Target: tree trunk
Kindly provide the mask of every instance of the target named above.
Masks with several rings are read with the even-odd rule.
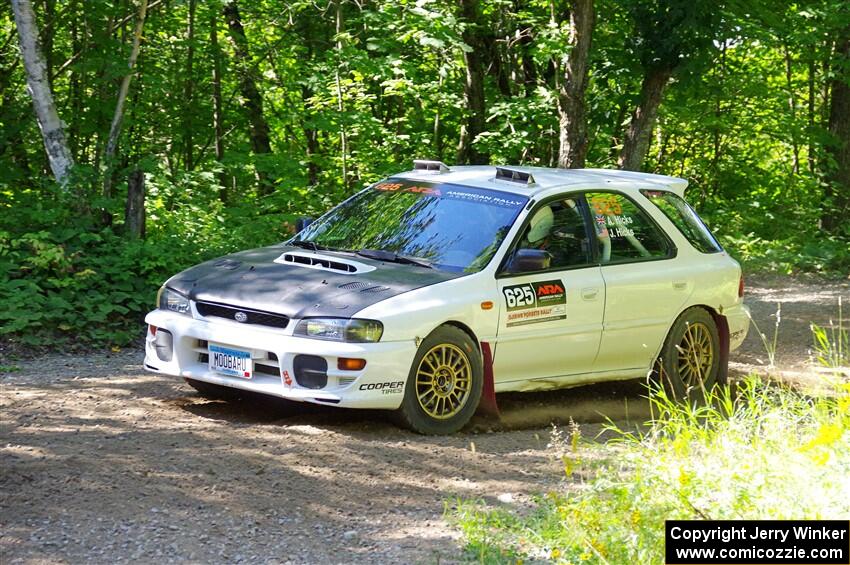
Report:
[[[194,53],[194,36],[196,5],[196,0],[189,0],[188,11],[187,40],[186,71],[186,75],[184,78],[184,86],[183,101],[184,105],[183,126],[183,139],[185,167],[188,172],[194,169],[194,154],[192,123],[192,116],[194,112],[193,93],[194,79],[193,75]]]
[[[642,83],[638,104],[632,113],[631,120],[625,136],[623,147],[619,157],[618,163],[619,169],[636,171],[640,170],[649,147],[652,130],[663,95],[665,89],[672,74],[671,69],[661,68],[653,68],[646,71]]]
[[[301,92],[305,114],[302,118],[302,128],[306,142],[306,156],[308,183],[309,186],[314,186],[318,184],[318,175],[319,171],[316,159],[320,148],[319,146],[318,133],[316,129],[307,125],[307,117],[308,101],[313,95],[308,85],[302,85]]]
[[[148,4],[147,0],[141,0],[128,64],[128,70],[121,83],[103,159],[105,167],[103,182],[103,196],[109,199],[112,195],[112,163],[116,153],[122,125],[127,95],[139,52],[142,33]]]
[[[145,179],[144,172],[138,169],[134,169],[130,174],[128,181],[128,192],[125,211],[125,227],[129,236],[133,238],[144,238],[145,234]]]
[[[501,48],[495,37],[490,37],[484,43],[489,46],[489,74],[495,78],[498,90],[505,99],[509,99],[513,97],[513,93],[511,88],[510,67],[510,53],[507,47]],[[504,45],[509,45],[510,36],[501,38]]]
[[[26,72],[28,88],[33,104],[51,170],[57,182],[64,187],[68,183],[70,171],[74,163],[66,138],[63,124],[58,115],[50,87],[44,58],[38,42],[39,33],[30,0],[11,0],[18,32],[21,52]]]
[[[335,80],[337,100],[337,109],[340,121],[340,144],[343,186],[348,188],[348,141],[346,125],[344,115],[344,110],[343,95],[341,87],[341,80],[342,52],[343,46],[341,37],[344,30],[344,21],[342,11],[342,0],[336,0],[336,21],[335,28],[337,39],[336,43],[337,59],[335,73]]]
[[[257,155],[271,153],[270,129],[263,113],[263,101],[257,85],[256,74],[250,55],[248,40],[242,22],[237,0],[231,0],[224,5],[224,12],[234,49],[234,54],[239,80],[239,87],[243,100],[243,107],[250,125],[249,134],[252,150]],[[269,181],[267,176],[263,171],[259,171],[260,195],[267,195],[272,192],[273,186]]]
[[[628,108],[627,103],[624,101],[618,104],[618,111],[615,119],[612,125],[612,130],[613,132],[610,144],[608,150],[608,159],[613,162],[617,160],[621,144],[620,134],[623,133],[622,127]]]
[[[55,0],[43,0],[45,15],[44,19],[45,25],[41,32],[41,41],[43,53],[45,60],[45,66],[51,92],[53,89],[53,58],[55,29],[57,25],[55,10]]]
[[[466,74],[464,88],[467,116],[466,122],[461,128],[456,161],[460,164],[487,164],[489,160],[489,155],[475,148],[474,141],[485,129],[485,113],[484,72],[482,57],[485,48],[482,44],[480,34],[475,27],[478,21],[478,0],[459,0],[461,17],[466,25],[462,33],[462,39],[471,49],[463,52]]]
[[[70,84],[70,95],[71,119],[68,132],[71,152],[76,161],[85,160],[85,156],[81,150],[85,147],[81,144],[80,133],[80,125],[83,113],[83,96],[84,88],[83,83],[86,72],[82,71],[72,73],[69,78]],[[80,39],[80,27],[78,18],[71,18],[71,44],[74,51],[80,50],[82,46]],[[80,8],[79,4],[77,0],[73,0],[68,9],[73,13]]]
[[[574,0],[571,4],[569,46],[571,47],[563,78],[558,90],[558,107],[560,142],[558,166],[564,168],[580,168],[584,167],[588,147],[585,96],[588,79],[588,68],[589,54],[594,23],[594,11],[593,0]]]
[[[826,189],[828,205],[824,207],[822,222],[824,229],[837,235],[846,229],[847,216],[850,211],[850,26],[846,26],[842,32],[836,44],[833,62],[833,78],[831,82],[830,106],[828,128],[832,138],[827,148],[830,159],[828,165],[829,169],[826,176],[827,185]]]
[[[215,156],[219,166],[223,167],[224,154],[223,107],[221,87],[221,52],[218,40],[217,29],[217,18],[214,12],[210,17],[210,46],[212,57],[213,116]],[[227,196],[228,176],[223,169],[219,174],[219,197],[222,202],[227,202]]]
[[[443,149],[443,141],[441,115],[441,104],[435,104],[435,115],[433,123],[433,136],[434,158],[437,160],[442,161]],[[438,78],[438,90],[442,91],[444,79],[443,75],[441,73]]]
[[[814,174],[816,170],[816,165],[815,156],[816,152],[815,143],[815,90],[816,70],[814,46],[809,49],[809,57],[807,73],[807,107],[808,111],[807,116],[807,130],[808,144],[807,159],[809,172]]]
[[[720,187],[719,185],[720,175],[718,174],[722,153],[723,141],[721,129],[721,118],[723,113],[722,104],[723,93],[726,93],[725,83],[726,71],[727,43],[723,42],[720,47],[719,59],[713,67],[713,78],[716,89],[714,104],[714,122],[711,126],[713,142],[713,153],[711,163],[711,185],[713,194],[718,195]]]
[[[792,123],[796,123],[797,103],[793,81],[793,59],[787,42],[783,42],[783,51],[785,66],[785,70],[786,88],[788,92],[788,107]],[[798,174],[800,169],[799,149],[799,145],[796,132],[792,130],[791,135],[793,164],[792,165],[792,174]]]
[[[532,30],[523,30],[519,43],[522,52],[521,59],[525,92],[525,96],[529,98],[534,96],[538,78],[536,65],[533,58],[533,39]]]

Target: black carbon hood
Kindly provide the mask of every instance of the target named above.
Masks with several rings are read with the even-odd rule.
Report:
[[[209,261],[190,268],[169,279],[167,286],[187,295],[193,300],[226,304],[281,314],[294,318],[313,316],[348,317],[373,304],[402,293],[462,276],[464,273],[453,273],[411,265],[384,262],[353,255],[310,251],[286,245],[276,245],[270,247],[248,250]],[[274,262],[287,252],[330,260],[353,261],[376,267],[372,271],[361,273],[347,273],[330,269],[310,268],[297,263]]]

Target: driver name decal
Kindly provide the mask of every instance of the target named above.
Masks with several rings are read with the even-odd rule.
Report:
[[[503,289],[507,310],[507,317],[506,322],[509,327],[562,319],[566,319],[566,293],[565,288],[561,280],[553,280],[549,281],[534,282],[517,285],[508,286]]]

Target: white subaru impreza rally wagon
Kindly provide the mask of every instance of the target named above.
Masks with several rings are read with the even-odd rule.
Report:
[[[749,324],[740,266],[722,248],[683,197],[686,181],[672,177],[610,170],[475,166],[449,168],[440,162],[417,161],[413,170],[390,177],[350,197],[282,244],[241,252],[197,265],[169,279],[159,293],[158,308],[147,315],[146,370],[181,377],[203,394],[217,397],[238,388],[300,401],[348,407],[393,410],[403,423],[417,432],[439,434],[460,430],[478,408],[494,410],[496,392],[555,389],[593,382],[644,377],[653,370],[674,394],[683,398],[725,380],[728,354],[745,339]]]

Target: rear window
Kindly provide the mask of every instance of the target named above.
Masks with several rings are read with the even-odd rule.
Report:
[[[722,251],[722,248],[712,234],[693,209],[685,200],[673,193],[665,191],[642,190],[642,194],[658,207],[662,212],[678,229],[687,240],[699,251],[705,253],[713,253]]]

